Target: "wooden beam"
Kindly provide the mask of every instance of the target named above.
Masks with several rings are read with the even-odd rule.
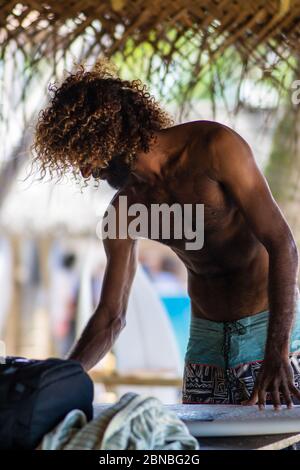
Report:
[[[97,371],[91,371],[89,375],[95,383],[102,383],[107,386],[118,385],[129,385],[152,386],[171,386],[181,388],[182,384],[182,378],[174,375],[169,375],[162,373],[143,372],[139,373],[121,374],[117,373],[107,374],[107,372]]]

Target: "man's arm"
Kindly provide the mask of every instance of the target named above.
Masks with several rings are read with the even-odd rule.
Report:
[[[273,403],[276,408],[280,408],[280,400],[279,391],[283,393],[288,406],[292,405],[291,395],[295,395],[300,399],[300,392],[294,387],[293,374],[288,358],[290,336],[294,317],[297,289],[298,255],[296,245],[289,227],[277,204],[273,198],[267,183],[264,177],[257,167],[250,148],[244,140],[234,132],[227,128],[221,128],[212,139],[212,161],[213,173],[218,181],[228,190],[244,215],[247,222],[254,233],[268,251],[269,257],[269,279],[268,290],[270,315],[264,362],[251,398],[246,404],[253,404],[258,403],[261,408],[265,405],[266,391],[271,392]]]
[[[75,359],[81,362],[84,368],[88,370],[101,360],[111,348],[125,324],[125,318],[129,294],[133,279],[136,271],[137,263],[137,240],[128,239],[107,239],[103,241],[107,257],[107,263],[102,288],[100,301],[93,315],[86,326],[80,338],[75,345],[69,355],[69,359]]]

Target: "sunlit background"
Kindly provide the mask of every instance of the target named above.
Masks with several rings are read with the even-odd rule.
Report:
[[[259,165],[266,177],[299,242],[300,149],[298,107],[291,102],[292,83],[298,77],[299,59],[296,52],[270,45],[268,37],[254,50],[255,41],[243,30],[230,42],[224,32],[221,19],[213,16],[209,9],[210,2],[199,2],[198,17],[188,21],[188,13],[172,6],[167,16],[163,15],[153,19],[143,2],[134,2],[138,13],[134,21],[130,2],[101,2],[101,8],[88,10],[73,2],[68,16],[52,1],[47,8],[28,2],[16,2],[10,11],[1,11],[4,20],[0,35],[0,43],[4,44],[0,65],[1,89],[0,256],[0,339],[4,342],[7,354],[33,358],[64,357],[83,328],[98,302],[106,261],[101,240],[96,236],[96,228],[114,192],[105,182],[96,188],[92,181],[87,187],[74,183],[69,175],[62,181],[40,180],[39,175],[31,171],[31,144],[37,112],[48,102],[47,88],[49,83],[63,78],[65,71],[71,71],[75,63],[83,61],[91,66],[102,53],[109,56],[123,79],[141,79],[148,84],[151,92],[173,116],[176,123],[201,119],[213,119],[233,127],[249,142]],[[140,240],[139,245],[139,266],[134,282],[127,312],[127,325],[111,351],[92,371],[95,384],[95,401],[111,402],[128,390],[152,394],[167,403],[180,402],[181,386],[185,350],[188,338],[190,315],[190,303],[187,293],[185,269],[169,248],[148,240]],[[271,13],[262,9],[252,26],[259,28]],[[209,22],[203,12],[204,3],[212,16]],[[229,30],[228,12],[223,11],[226,23]]]

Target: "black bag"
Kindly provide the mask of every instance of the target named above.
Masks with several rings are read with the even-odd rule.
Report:
[[[92,419],[93,411],[92,405],[93,399],[93,384],[90,378],[84,371],[80,363],[73,360],[52,359],[42,360],[31,360],[7,356],[5,364],[0,364],[0,449],[35,449],[46,433],[51,431],[72,409],[81,409],[86,415],[88,420]]]

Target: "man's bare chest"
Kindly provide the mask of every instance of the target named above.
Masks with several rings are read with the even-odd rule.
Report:
[[[188,178],[178,176],[167,182],[143,189],[141,192],[137,191],[135,200],[147,208],[147,225],[150,239],[155,239],[171,247],[182,249],[192,234],[201,231],[203,232],[203,236],[209,239],[213,238],[226,237],[224,231],[232,224],[234,215],[237,209],[235,205],[228,194],[221,188],[219,184],[204,175],[197,178]],[[152,237],[154,231],[156,236]],[[167,233],[167,237],[162,236]]]

